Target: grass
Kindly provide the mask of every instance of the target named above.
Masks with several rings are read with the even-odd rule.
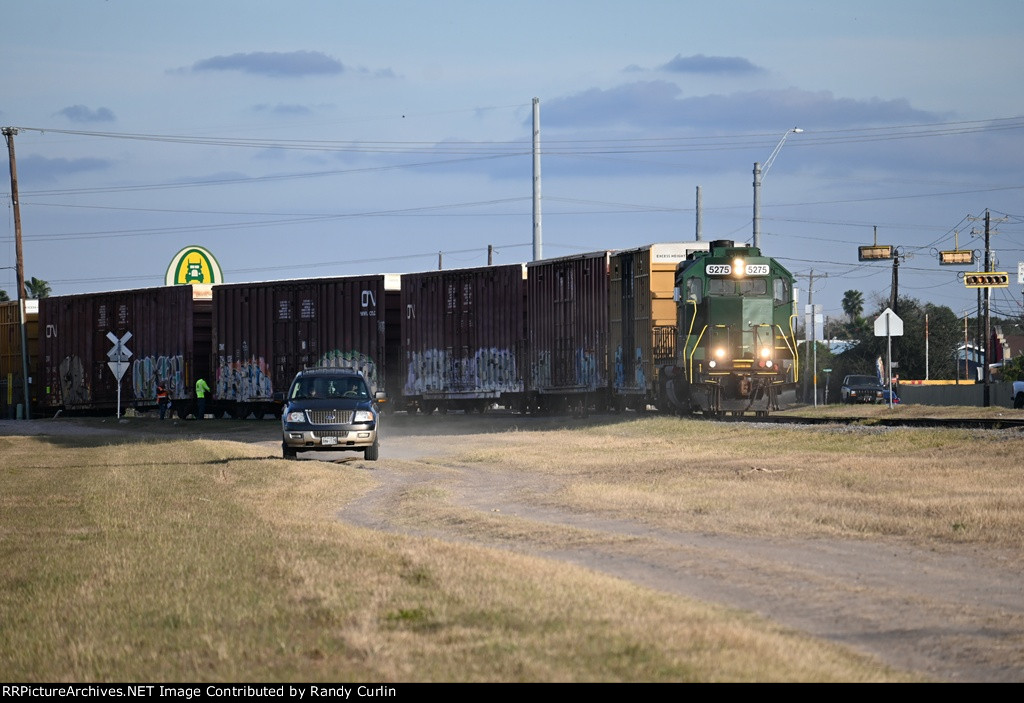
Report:
[[[1,437],[3,491],[0,502],[0,670],[5,681],[758,681],[865,681],[906,680],[900,675],[843,649],[788,632],[753,617],[661,594],[573,567],[504,552],[353,528],[336,519],[338,509],[374,485],[365,464],[280,460],[258,445],[239,442],[127,436],[120,439]],[[606,465],[593,449],[580,473],[611,484]],[[611,444],[596,431],[576,433],[582,443]],[[655,431],[664,447],[676,446],[666,430]],[[513,433],[530,446],[531,433]]]
[[[535,501],[561,504],[613,517],[638,518],[674,530],[777,536],[873,538],[897,537],[921,543],[973,543],[1021,553],[1024,542],[1024,489],[1019,480],[1020,457],[1024,454],[1024,434],[1018,431],[936,430],[833,426],[806,428],[648,418],[611,426],[565,431],[494,434],[455,458],[486,471],[488,467],[543,475],[554,487],[535,496]]]

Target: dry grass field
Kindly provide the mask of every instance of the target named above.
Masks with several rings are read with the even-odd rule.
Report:
[[[645,523],[655,529],[686,533],[904,541],[947,550],[967,545],[1020,559],[1024,494],[1018,481],[1021,434],[830,427],[816,431],[648,418],[622,421],[520,423],[455,417],[452,435],[396,416],[380,462],[279,460],[274,423],[204,422],[202,439],[195,423],[50,421],[46,436],[0,436],[4,490],[0,498],[0,667],[5,681],[889,681],[918,679],[844,647],[795,632],[745,612],[711,605],[494,543],[573,551],[591,543],[633,539],[497,511],[468,508],[444,481],[415,481],[460,470],[474,477],[477,498],[512,481],[516,497],[535,506]],[[358,527],[343,512],[371,496],[388,476],[410,481],[369,515],[388,529]]]

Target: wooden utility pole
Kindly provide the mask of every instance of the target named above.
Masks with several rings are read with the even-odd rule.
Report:
[[[29,388],[26,307],[26,291],[23,260],[22,232],[17,177],[14,137],[18,132],[17,128],[9,127],[3,127],[2,132],[8,145],[12,202],[15,227],[16,257],[16,269],[21,337],[22,379],[25,419],[31,419]]]
[[[1,130],[7,142],[9,156],[11,191],[15,229],[16,257],[16,265],[18,296],[19,300],[24,300],[26,296],[26,291],[23,262],[22,234],[19,199],[14,137],[18,132],[17,128],[5,127]]]

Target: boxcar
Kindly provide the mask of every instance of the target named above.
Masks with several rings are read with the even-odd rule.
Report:
[[[392,394],[388,370],[397,360],[397,334],[393,345],[388,342],[388,327],[398,330],[398,275],[374,275],[216,285],[213,292],[214,395],[213,412],[238,417],[280,413],[282,396],[298,371],[316,367],[350,368],[361,372],[373,391],[385,390]]]
[[[523,404],[525,387],[522,371],[525,352],[525,265],[515,264],[467,269],[443,270],[402,275],[401,285],[401,328],[403,373],[402,404],[407,409],[425,411],[456,409],[482,411],[492,403],[514,408]]]
[[[29,380],[33,380],[34,369],[33,365],[38,358],[38,300],[25,300],[26,313],[25,318],[25,336],[28,363],[23,365],[22,356],[22,325],[18,301],[0,302],[0,416],[7,418],[15,418],[19,406],[24,409],[24,368],[27,364]],[[29,388],[31,409],[37,407],[39,383],[30,383]]]
[[[608,362],[609,327],[609,250],[536,261],[527,264],[527,336],[529,347],[527,377],[527,389],[533,405],[543,412],[567,410],[582,411],[592,407],[598,409],[607,407],[610,397]]]
[[[708,242],[655,243],[639,248],[614,252],[610,260],[610,338],[612,401],[614,407],[640,409],[658,402],[658,368],[675,360],[677,311],[674,296],[676,266],[694,252],[708,250]]]
[[[210,353],[208,342],[210,320],[210,301],[195,298],[192,285],[50,297],[39,301],[39,359],[37,365],[42,390],[39,404],[42,411],[79,411],[112,410],[117,406],[119,383],[108,365],[113,345],[107,334],[122,338],[130,331],[128,367],[120,383],[122,407],[144,409],[156,406],[156,386],[158,381],[165,383],[172,399],[191,398],[195,379],[209,373]]]

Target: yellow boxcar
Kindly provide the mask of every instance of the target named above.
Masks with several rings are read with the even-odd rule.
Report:
[[[673,294],[676,266],[694,252],[708,250],[708,242],[680,242],[676,243],[659,243],[613,253],[611,260],[609,305],[613,403],[620,409],[627,407],[640,410],[656,403],[658,368],[660,364],[672,364],[675,359],[677,313]]]
[[[5,301],[0,304],[0,416],[7,418],[13,417],[17,406],[24,404],[21,321],[18,301]],[[26,337],[28,353],[28,377],[32,379],[35,370],[33,365],[38,358],[38,300],[26,300]],[[37,394],[35,386],[30,384],[30,396],[33,400],[32,407],[37,406],[34,401]]]

